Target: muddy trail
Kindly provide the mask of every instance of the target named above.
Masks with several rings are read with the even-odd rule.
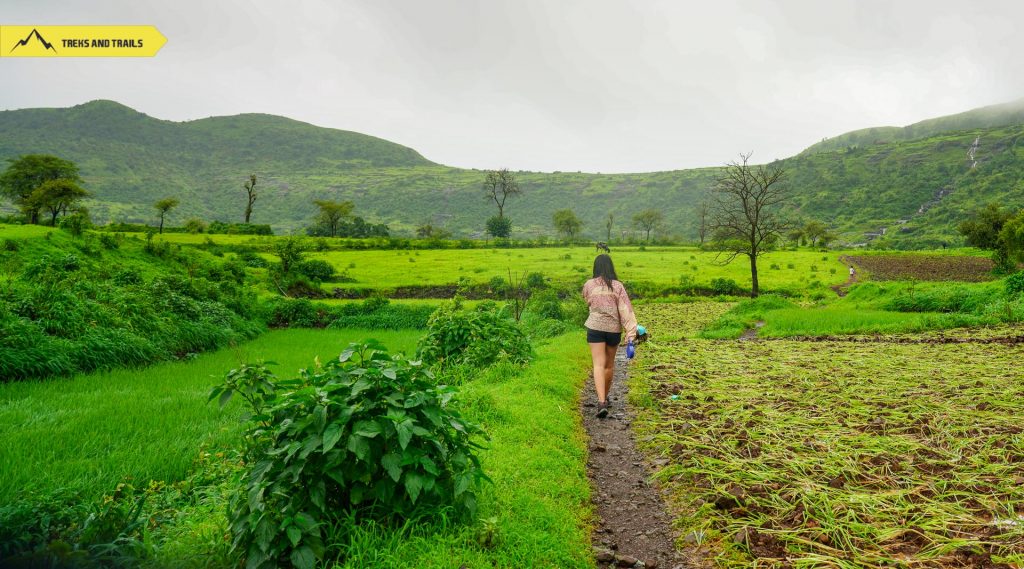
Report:
[[[848,280],[844,283],[839,285],[834,285],[830,287],[839,297],[845,297],[850,287],[851,287],[858,282],[857,275],[855,271],[854,273],[849,274]],[[844,255],[839,257],[839,261],[848,267],[852,266],[852,259],[848,256]]]
[[[652,473],[642,454],[637,449],[631,428],[632,412],[626,403],[628,389],[626,385],[627,365],[624,350],[620,349],[617,355],[613,386],[609,398],[611,408],[608,417],[601,419],[595,417],[597,401],[592,376],[588,377],[581,400],[583,423],[590,439],[589,448],[588,473],[593,491],[592,499],[599,521],[593,537],[594,552],[598,567],[620,567],[682,569],[692,567],[674,547],[675,536],[671,529],[671,520],[659,491],[650,480]]]

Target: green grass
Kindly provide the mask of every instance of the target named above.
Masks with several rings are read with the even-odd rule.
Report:
[[[455,569],[462,567],[591,567],[589,485],[585,470],[586,442],[577,411],[579,387],[585,377],[590,355],[578,333],[557,338],[538,349],[538,357],[525,371],[501,365],[464,385],[460,398],[465,402],[467,418],[482,423],[492,440],[481,456],[483,467],[495,483],[481,492],[479,520],[492,520],[468,526],[431,526],[404,531],[366,525],[355,529],[347,544],[346,557],[338,562],[342,567],[439,567]],[[479,538],[485,533],[492,533],[496,544],[489,549],[480,545]]]
[[[327,260],[340,272],[345,271],[357,282],[338,285],[344,288],[392,288],[401,286],[454,284],[463,276],[473,283],[485,283],[496,277],[507,279],[509,269],[515,274],[538,272],[559,282],[572,283],[590,278],[595,255],[592,247],[560,248],[395,251],[335,251],[309,254],[310,258]],[[645,251],[635,247],[615,247],[612,254],[620,279],[627,283],[642,281],[665,285],[678,285],[682,276],[691,277],[696,286],[707,286],[713,278],[733,278],[741,287],[750,288],[749,264],[739,258],[724,267],[716,262],[716,254],[685,247],[647,247]],[[838,284],[846,280],[838,252],[788,251],[767,254],[762,260],[761,285],[764,289],[804,288],[816,281],[826,284]],[[771,264],[778,264],[780,269],[770,269]]]
[[[792,308],[769,311],[765,316],[765,324],[758,332],[759,337],[815,336],[853,334],[908,333],[937,329],[944,329],[977,325],[983,322],[979,317],[964,314],[928,313],[907,313],[854,308],[841,306],[829,306],[820,308]]]
[[[45,492],[63,488],[81,493],[86,501],[109,491],[126,476],[132,476],[137,482],[151,479],[172,481],[183,477],[203,446],[223,448],[236,446],[242,408],[234,403],[223,413],[214,404],[206,405],[208,390],[241,361],[274,360],[278,372],[286,375],[311,364],[314,356],[333,358],[350,342],[375,337],[393,350],[413,351],[419,332],[408,331],[396,332],[353,330],[286,330],[270,332],[251,342],[198,356],[192,361],[163,363],[142,369],[125,369],[46,381],[0,384],[0,504],[10,501],[20,489]]]
[[[800,305],[773,295],[743,301],[707,325],[700,333],[700,337],[708,339],[735,339],[758,322],[764,323],[757,331],[757,337],[824,336],[832,335],[910,333],[974,326],[988,326],[1017,323],[1024,319],[1024,298],[1007,296],[1004,280],[980,283],[922,282],[866,282],[854,286],[845,298],[832,297],[817,303]]]
[[[483,468],[494,482],[481,489],[477,519],[458,522],[441,517],[419,519],[397,527],[363,520],[357,524],[346,521],[329,528],[327,567],[437,568],[482,567],[524,567],[581,568],[593,566],[589,535],[591,526],[590,488],[585,469],[586,441],[577,410],[579,388],[590,362],[588,352],[578,332],[538,345],[536,360],[526,368],[499,363],[463,384],[458,398],[466,418],[482,425],[492,439],[479,454]],[[160,530],[170,543],[158,549],[154,565],[201,566],[203,558],[223,556],[224,543],[209,538],[226,529],[222,503],[186,510],[173,524]]]
[[[631,400],[642,407],[634,423],[641,446],[651,457],[669,460],[655,477],[670,496],[677,527],[721,567],[775,566],[785,557],[794,567],[931,566],[984,566],[988,563],[1024,564],[1024,432],[1019,421],[1024,393],[1017,371],[1020,349],[1013,345],[873,342],[746,342],[688,339],[682,344],[653,335],[633,369]],[[669,311],[649,312],[653,305],[639,307],[639,317],[654,330],[674,328]],[[672,316],[678,321],[699,319],[704,311],[684,304]]]

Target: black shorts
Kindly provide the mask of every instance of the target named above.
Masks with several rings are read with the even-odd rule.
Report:
[[[621,332],[607,332],[595,330],[587,328],[587,343],[604,343],[610,346],[618,346],[621,342]]]

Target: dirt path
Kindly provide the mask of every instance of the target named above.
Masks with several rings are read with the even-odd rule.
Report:
[[[651,473],[636,446],[630,426],[632,413],[626,404],[626,364],[624,350],[620,349],[616,359],[615,379],[609,399],[612,404],[610,415],[604,419],[595,418],[596,400],[592,377],[588,378],[581,401],[583,424],[590,438],[588,472],[593,490],[593,500],[600,522],[594,532],[594,550],[598,567],[619,567],[683,569],[689,566],[675,549],[671,521],[658,490],[650,481]]]
[[[846,296],[848,289],[854,284],[858,282],[857,273],[850,274],[846,282],[840,285],[834,285],[830,288],[840,297]],[[839,261],[843,262],[848,267],[852,266],[852,261],[848,256],[844,255],[839,257]]]

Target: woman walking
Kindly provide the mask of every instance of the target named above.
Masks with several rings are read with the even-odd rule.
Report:
[[[595,258],[593,269],[593,278],[584,284],[582,293],[589,307],[589,316],[585,324],[587,331],[587,339],[592,355],[595,387],[598,400],[597,418],[607,417],[609,405],[608,397],[612,384],[615,362],[615,354],[625,332],[627,342],[633,341],[637,331],[637,321],[630,300],[622,283],[618,281],[611,258],[606,254],[601,254]]]

